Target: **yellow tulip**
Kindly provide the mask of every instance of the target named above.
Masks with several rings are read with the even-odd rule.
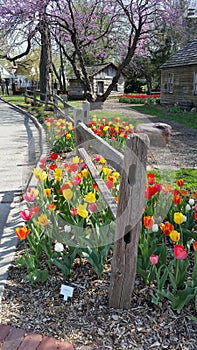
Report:
[[[63,195],[66,200],[69,201],[72,199],[73,195],[73,193],[71,189],[64,189],[63,191]]]
[[[106,167],[103,167],[102,170],[105,175],[109,175],[110,174],[112,170]]]
[[[62,169],[60,168],[56,168],[58,169],[55,169],[54,173],[54,177],[56,181],[61,181],[62,177]]]
[[[170,239],[174,242],[178,242],[180,239],[180,233],[178,231],[174,230],[172,232],[171,230],[169,237],[170,235]]]
[[[46,197],[50,197],[51,195],[51,189],[50,188],[46,188],[45,190],[44,188],[44,193]]]
[[[96,201],[96,197],[95,193],[91,192],[90,192],[86,194],[84,198],[86,202],[91,203],[95,203]]]
[[[46,226],[48,223],[49,222],[46,214],[43,214],[39,216],[38,219],[38,224],[44,226]]]
[[[88,217],[88,213],[86,209],[87,208],[87,204],[85,203],[86,204],[81,205],[83,204],[79,204],[77,208],[77,211],[78,215],[84,218],[87,218]]]
[[[184,220],[184,217],[182,213],[180,212],[175,212],[174,215],[174,222],[177,224],[182,224]]]
[[[87,178],[89,176],[89,172],[88,169],[83,169],[81,172],[83,178]]]
[[[72,162],[75,164],[78,164],[79,162],[79,158],[80,157],[76,156],[72,158]]]
[[[103,164],[107,163],[106,162],[106,159],[103,157],[100,158],[100,163]]]

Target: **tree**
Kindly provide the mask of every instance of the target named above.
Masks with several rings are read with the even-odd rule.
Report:
[[[52,44],[59,47],[61,57],[60,62],[61,73],[63,74],[63,67],[65,60],[70,64],[77,78],[83,86],[87,97],[91,102],[95,97],[92,90],[91,81],[86,68],[87,64],[97,62],[102,62],[106,63],[109,59],[116,63],[117,69],[117,73],[113,78],[112,82],[103,95],[96,97],[96,101],[104,101],[109,95],[118,81],[124,69],[129,65],[135,54],[142,55],[147,51],[147,46],[150,46],[151,34],[155,28],[160,22],[162,17],[170,23],[178,23],[179,10],[177,12],[177,1],[171,0],[132,0],[128,1],[124,0],[32,0],[23,1],[15,0],[14,3],[6,0],[2,0],[0,8],[0,27],[3,33],[3,37],[7,36],[9,45],[8,50],[3,56],[13,62],[23,57],[31,51],[33,43],[41,46],[40,67],[40,87],[43,94],[49,90],[49,74],[51,70],[52,60]],[[181,5],[183,8],[187,2],[182,0]],[[17,47],[19,53],[16,54]],[[64,86],[64,79],[62,83]]]

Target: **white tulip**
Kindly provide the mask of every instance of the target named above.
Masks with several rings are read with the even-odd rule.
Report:
[[[71,226],[67,225],[65,225],[64,228],[65,233],[70,233],[71,231]]]
[[[191,209],[191,207],[188,203],[185,208],[187,210],[185,211],[190,211]]]
[[[55,242],[54,250],[57,252],[62,252],[64,249],[64,247],[62,243],[57,242],[56,244]]]
[[[183,222],[186,222],[187,220],[187,218],[184,214],[183,216]]]
[[[191,198],[189,199],[189,203],[192,207],[193,206],[195,202],[193,198]]]
[[[158,232],[158,228],[159,230],[158,225],[159,224],[154,224],[152,227],[152,232]]]

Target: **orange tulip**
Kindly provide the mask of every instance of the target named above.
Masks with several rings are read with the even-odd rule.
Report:
[[[166,224],[162,223],[161,222],[160,227],[163,232],[166,236],[169,236],[170,234],[174,229],[174,225],[167,221],[167,222],[164,223]]]
[[[154,224],[154,220],[153,216],[144,216],[143,221],[145,228],[151,228]]]
[[[30,233],[30,229],[26,229],[28,228],[25,226],[21,227],[17,227],[15,230],[17,236],[20,240],[24,240],[28,235]]]
[[[178,179],[177,182],[176,182],[179,187],[182,187],[184,184],[184,180],[182,179]]]

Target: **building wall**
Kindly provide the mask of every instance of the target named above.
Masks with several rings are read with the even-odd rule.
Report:
[[[99,86],[103,86],[103,92],[105,92],[110,84],[111,84],[112,80],[116,73],[116,71],[114,67],[113,66],[109,66],[100,72],[94,75],[92,83],[93,91],[94,95],[102,94],[101,89],[99,92]],[[83,88],[79,81],[75,79],[70,79],[69,82],[69,96],[71,96],[74,98],[79,98],[79,99],[83,97]],[[110,96],[116,96],[124,93],[124,77],[125,76],[121,75],[118,82],[115,90],[111,92]]]
[[[161,104],[165,104],[172,105],[178,103],[190,103],[197,107],[197,95],[194,94],[194,73],[197,72],[197,65],[187,65],[189,66],[173,67],[167,68],[163,68],[161,72],[161,99],[160,97]],[[168,84],[169,74],[173,74],[173,92],[168,92]]]

